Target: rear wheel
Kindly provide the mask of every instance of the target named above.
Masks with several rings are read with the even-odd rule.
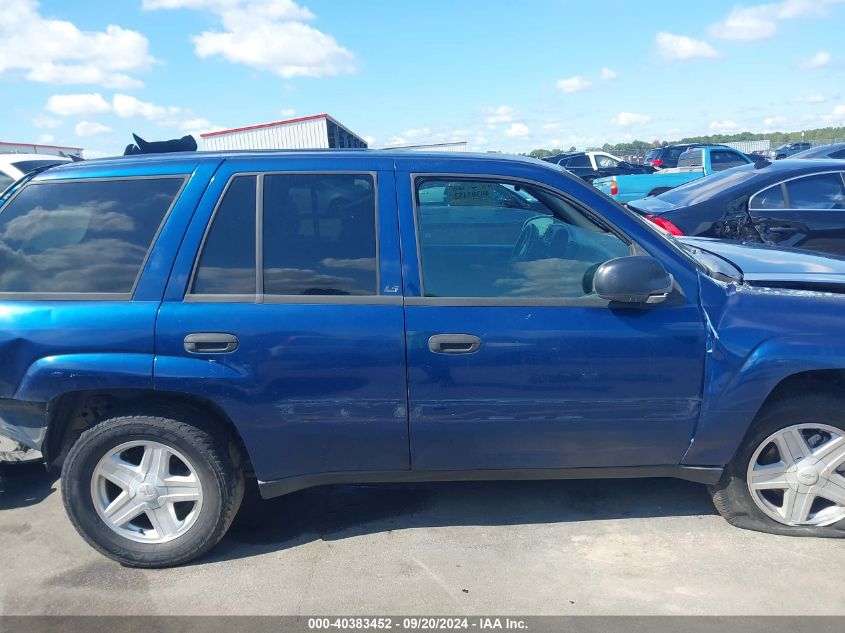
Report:
[[[766,407],[758,417],[752,430],[718,484],[711,489],[716,507],[729,522],[740,527],[778,534],[812,536],[845,537],[845,425],[841,419],[845,402],[832,396],[807,394],[783,399]]]
[[[200,556],[213,547],[223,536],[234,518],[243,496],[244,484],[238,453],[230,439],[221,429],[200,427],[185,416],[171,417],[131,416],[109,419],[83,433],[67,455],[62,474],[62,491],[66,510],[75,527],[87,542],[103,554],[125,565],[141,567],[162,567],[182,564]]]

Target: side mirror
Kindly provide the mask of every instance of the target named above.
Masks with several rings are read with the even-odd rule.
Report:
[[[598,296],[609,301],[637,304],[644,303],[658,303],[667,298],[673,287],[673,278],[659,261],[649,256],[628,256],[610,260],[602,264],[596,269],[593,280],[593,288]]]

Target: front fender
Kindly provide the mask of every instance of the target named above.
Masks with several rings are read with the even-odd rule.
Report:
[[[727,292],[728,298],[719,306],[712,301],[715,287],[724,294],[724,289],[710,281],[702,283],[702,300],[710,333],[702,409],[692,443],[682,461],[684,465],[723,465],[730,461],[762,405],[778,384],[792,376],[811,371],[845,369],[845,339],[841,335],[841,315],[845,309],[845,298],[840,296],[784,290],[759,289]],[[814,323],[812,332],[805,332],[807,321]]]

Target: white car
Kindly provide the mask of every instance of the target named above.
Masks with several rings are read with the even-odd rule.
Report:
[[[0,154],[0,193],[14,182],[26,174],[37,168],[62,163],[71,162],[70,158],[40,154]]]

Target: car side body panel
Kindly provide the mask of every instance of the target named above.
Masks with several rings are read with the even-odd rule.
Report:
[[[762,404],[779,383],[793,375],[820,370],[840,370],[845,368],[845,340],[831,334],[840,332],[845,306],[845,295],[789,288],[742,286],[720,283],[702,275],[701,298],[710,329],[707,366],[702,409],[694,440],[682,463],[688,465],[723,464],[730,460]],[[812,328],[808,329],[807,300],[813,301]],[[773,310],[776,304],[776,319]]]

